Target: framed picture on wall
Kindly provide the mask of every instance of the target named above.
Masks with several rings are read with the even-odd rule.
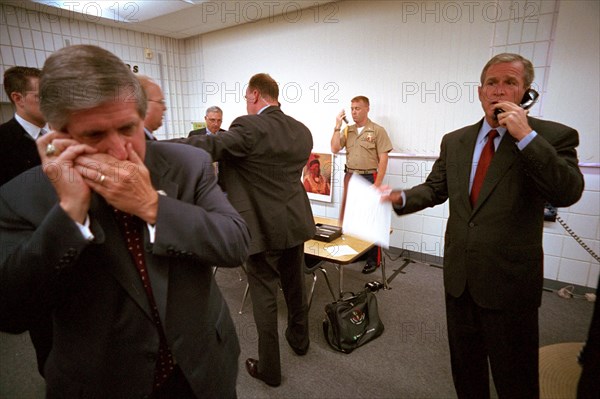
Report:
[[[331,202],[332,198],[332,193],[331,180],[334,166],[333,161],[333,154],[329,153],[311,153],[307,163],[303,169],[302,178],[302,182],[308,195],[309,199],[328,202]]]
[[[192,130],[196,130],[207,127],[206,126],[206,122],[202,121],[203,122],[191,122],[192,126]]]

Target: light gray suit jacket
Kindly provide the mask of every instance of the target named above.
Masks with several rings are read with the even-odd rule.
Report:
[[[37,181],[16,179],[20,184],[7,184],[0,189],[0,329],[13,332],[24,329],[39,312],[52,312],[54,325],[53,346],[45,368],[48,397],[124,398],[141,397],[151,392],[159,340],[146,294],[111,210],[103,198],[94,194],[89,212],[94,242],[84,240],[76,225],[60,208],[53,188],[39,168]],[[228,202],[217,185],[208,154],[202,150],[170,143],[148,142],[145,163],[149,168],[155,189],[164,191],[167,196],[159,196],[155,243],[150,243],[146,231],[145,244],[147,267],[169,346],[175,359],[198,397],[231,397],[235,395],[239,344],[229,310],[212,276],[211,265],[236,267],[244,261],[248,253],[249,235],[244,221]]]
[[[458,298],[468,285],[470,293],[477,304],[486,308],[501,309],[540,305],[543,279],[543,253],[542,244],[544,204],[548,202],[558,207],[570,206],[580,198],[585,184],[579,167],[575,147],[580,143],[575,129],[556,123],[528,117],[530,126],[539,134],[522,152],[517,148],[514,138],[507,132],[504,136],[491,163],[476,204],[473,208],[469,199],[469,182],[474,145],[483,121],[445,135],[442,140],[440,155],[425,183],[406,191],[406,203],[403,209],[396,209],[397,214],[407,214],[440,204],[449,199],[449,216],[445,235],[444,254],[444,282],[446,293]]]

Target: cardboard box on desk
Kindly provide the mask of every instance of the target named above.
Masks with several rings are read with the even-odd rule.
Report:
[[[330,242],[334,240],[342,235],[342,228],[337,226],[330,225],[319,223],[315,223],[316,231],[313,239],[326,242]]]

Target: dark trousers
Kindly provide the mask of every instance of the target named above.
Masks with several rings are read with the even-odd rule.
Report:
[[[307,349],[309,345],[308,320],[308,310],[306,297],[303,267],[304,257],[304,244],[281,250],[271,250],[252,255],[248,259],[246,263],[248,275],[249,289],[253,305],[253,312],[258,334],[259,372],[265,382],[278,385],[281,381],[281,372],[277,316],[277,297],[280,283],[286,303],[288,316],[286,334],[286,339],[291,347],[301,349]]]
[[[578,385],[577,399],[598,399],[600,395],[600,307],[598,304],[598,300],[596,300],[588,335],[583,352],[581,356],[582,371]],[[600,289],[600,275],[596,293]]]
[[[340,215],[339,219],[342,224],[344,219],[346,198],[348,185],[350,179],[353,173],[349,172],[346,172],[344,178],[344,188],[342,201]],[[365,259],[369,263],[373,263],[379,265],[381,260],[381,256],[380,247],[375,246],[366,253]],[[376,174],[365,174],[359,175],[371,183],[374,184],[377,175]]]
[[[446,294],[446,307],[452,372],[454,383],[458,398],[486,399],[490,397],[489,380],[489,367],[491,367],[492,376],[499,398],[539,398],[538,357],[539,359],[538,307],[525,307],[517,310],[500,310],[486,309],[476,305],[467,288],[461,297],[456,298]]]

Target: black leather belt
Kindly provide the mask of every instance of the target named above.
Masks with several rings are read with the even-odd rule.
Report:
[[[377,171],[377,169],[365,169],[367,170],[361,169],[352,169],[345,166],[345,170],[344,168],[345,173],[355,173],[363,175],[368,174],[375,174]]]

